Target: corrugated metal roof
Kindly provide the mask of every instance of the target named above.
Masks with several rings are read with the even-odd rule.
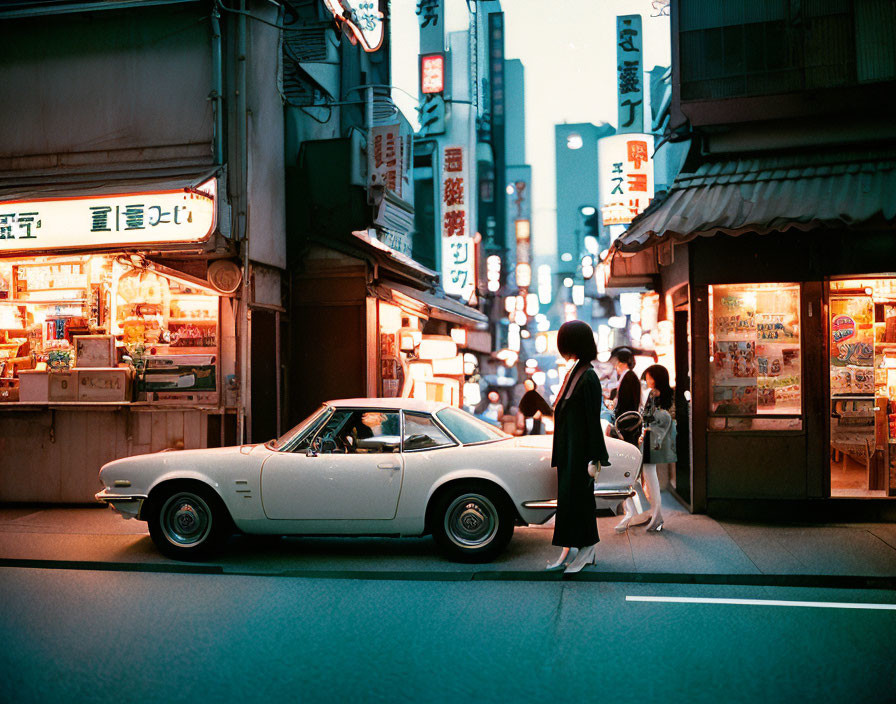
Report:
[[[615,242],[615,247],[624,252],[636,251],[668,239],[685,241],[699,235],[710,236],[720,233],[736,235],[746,232],[767,233],[791,228],[810,229],[816,227],[849,227],[877,219],[896,223],[896,147],[876,150],[843,150],[718,161],[703,164],[695,172],[679,174],[669,192],[652,203]]]

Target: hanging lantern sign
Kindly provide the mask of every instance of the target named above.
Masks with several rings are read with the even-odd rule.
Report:
[[[379,10],[379,0],[324,0],[324,4],[332,13],[337,21],[354,43],[358,43],[365,52],[375,52],[380,48],[384,37],[384,15]]]

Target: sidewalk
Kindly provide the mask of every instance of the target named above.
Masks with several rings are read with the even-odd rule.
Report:
[[[461,580],[480,579],[560,580],[563,575],[542,571],[557,550],[551,545],[552,525],[517,528],[508,550],[495,562],[482,565],[457,564],[443,559],[430,538],[271,538],[238,536],[229,542],[220,557],[207,563],[181,563],[162,557],[152,544],[144,522],[123,520],[109,508],[36,508],[0,508],[0,566],[60,567],[82,569],[225,573],[373,579]],[[665,525],[661,533],[646,533],[641,525],[620,536],[613,531],[617,517],[600,517],[597,563],[575,578],[592,581],[690,582],[808,586],[866,586],[896,588],[896,524],[788,525],[764,525],[715,520],[705,515],[690,515],[669,494],[663,494]]]

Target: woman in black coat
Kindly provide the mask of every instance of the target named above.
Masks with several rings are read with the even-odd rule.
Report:
[[[593,564],[595,547],[599,539],[595,515],[594,478],[589,466],[610,465],[600,419],[602,400],[601,385],[590,363],[597,357],[592,328],[582,321],[570,321],[561,326],[557,339],[558,352],[567,360],[577,360],[568,374],[555,403],[552,466],[557,467],[558,485],[558,504],[552,543],[563,548],[561,555],[548,569],[559,569],[564,566],[572,547],[580,551],[566,571],[579,572],[585,564]]]

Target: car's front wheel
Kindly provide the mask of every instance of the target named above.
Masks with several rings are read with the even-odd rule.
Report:
[[[147,518],[150,535],[158,550],[168,557],[179,560],[202,560],[212,555],[231,532],[231,523],[225,507],[217,495],[209,488],[199,485],[177,485],[161,490],[152,496]]]
[[[453,487],[437,496],[433,506],[430,521],[433,536],[437,544],[450,559],[462,562],[488,562],[496,558],[506,547],[512,537],[514,526],[514,511],[506,495],[496,487],[485,484],[471,483]]]

